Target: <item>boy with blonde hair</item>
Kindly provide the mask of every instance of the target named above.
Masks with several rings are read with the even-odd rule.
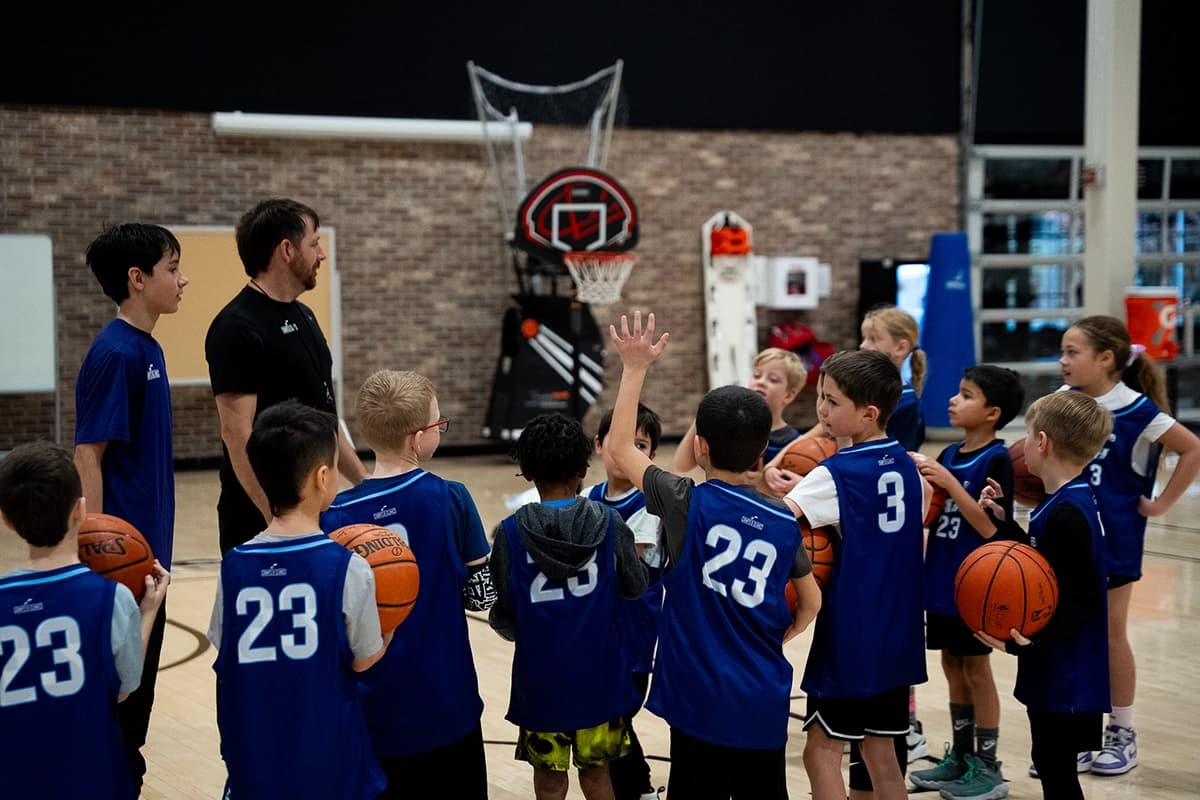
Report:
[[[489,547],[476,506],[465,486],[430,473],[420,465],[432,458],[450,421],[441,414],[435,387],[427,377],[411,371],[381,370],[367,378],[357,396],[357,416],[362,436],[376,454],[374,473],[357,486],[340,493],[321,517],[321,528],[328,533],[349,524],[366,523],[391,529],[409,545],[421,568],[420,598],[390,644],[386,657],[359,679],[371,743],[390,782],[384,798],[399,797],[414,786],[439,786],[453,775],[456,797],[486,798],[487,782],[480,720],[483,708],[463,610],[487,610],[496,597],[488,564]]]
[[[1077,771],[1078,753],[1100,747],[1105,713],[1111,710],[1108,662],[1107,551],[1097,500],[1084,471],[1109,438],[1114,425],[1112,415],[1084,392],[1064,391],[1039,398],[1026,412],[1025,462],[1030,472],[1040,477],[1049,496],[1030,515],[1028,541],[1049,562],[1059,585],[1059,603],[1047,626],[1029,638],[1011,629],[1011,641],[1003,642],[980,631],[975,634],[986,645],[1019,656],[1015,697],[1026,706],[1031,730],[1033,763],[1047,800],[1083,799]],[[1004,515],[998,483],[989,480],[979,504],[999,518]],[[1025,533],[1009,518],[999,529],[1008,538],[1025,539]]]
[[[783,413],[805,386],[807,375],[803,362],[797,354],[780,348],[767,348],[756,355],[748,388],[764,398],[771,413],[771,427],[766,448],[761,459],[762,466],[769,463],[789,444],[801,436],[800,432],[783,418]],[[677,473],[687,472],[698,465],[694,450],[696,426],[694,420],[677,448],[673,461],[672,469]]]

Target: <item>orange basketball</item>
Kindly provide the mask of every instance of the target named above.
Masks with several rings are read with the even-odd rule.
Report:
[[[924,520],[924,526],[929,527],[942,513],[948,500],[948,494],[947,490],[940,486],[932,485],[933,491],[931,498],[930,505]]]
[[[145,589],[144,578],[153,572],[154,556],[145,538],[133,525],[116,516],[100,513],[87,513],[78,538],[78,552],[80,561],[99,574],[121,583],[130,589],[137,601],[141,602]]]
[[[830,578],[833,569],[835,553],[833,546],[833,538],[836,534],[831,528],[823,527],[812,530],[805,520],[800,520],[804,548],[812,564],[814,577],[821,588],[825,588]]]
[[[1025,438],[1018,440],[1009,446],[1009,453],[1012,461],[1014,477],[1014,498],[1017,502],[1030,506],[1036,506],[1047,497],[1041,478],[1030,473],[1026,464],[1024,452]]]
[[[411,612],[419,591],[419,569],[413,552],[395,532],[372,524],[353,524],[335,530],[329,536],[340,544],[364,557],[372,569],[375,578],[377,603],[382,632],[386,633],[395,629]]]
[[[1058,602],[1058,587],[1055,575],[1045,558],[1031,546],[1011,541],[987,542],[974,550],[961,564],[955,577],[955,601],[961,617],[972,631],[982,631],[1002,640],[1010,639],[1010,629],[1015,628],[1025,636],[1030,636],[1043,628],[1053,614]]]
[[[794,616],[798,607],[798,597],[792,581],[790,579],[786,582],[785,589],[785,599],[788,605],[789,613]]]
[[[785,448],[778,465],[781,468],[800,476],[805,476],[822,461],[837,452],[837,445],[833,440],[822,437],[805,439],[797,439]]]

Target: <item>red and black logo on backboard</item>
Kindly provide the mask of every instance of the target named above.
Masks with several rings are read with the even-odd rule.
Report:
[[[518,208],[513,245],[540,259],[561,265],[563,253],[587,251],[628,251],[636,245],[638,234],[636,208],[629,194],[609,175],[591,168],[575,167],[559,171],[545,179],[527,195]]]

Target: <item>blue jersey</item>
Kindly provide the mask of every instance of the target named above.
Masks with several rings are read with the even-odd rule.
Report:
[[[1064,713],[1096,713],[1110,711],[1110,696],[1107,623],[1107,598],[1105,528],[1102,524],[1095,494],[1085,480],[1077,479],[1064,486],[1038,506],[1030,515],[1030,543],[1035,549],[1044,546],[1046,540],[1056,534],[1045,526],[1053,508],[1061,503],[1071,503],[1081,511],[1090,528],[1093,560],[1097,568],[1092,578],[1096,583],[1096,592],[1102,604],[1077,634],[1067,639],[1058,638],[1034,644],[1020,654],[1014,696],[1033,711]]]
[[[658,620],[663,602],[662,568],[647,565],[648,585],[646,592],[638,599],[623,599],[620,607],[622,632],[625,639],[630,666],[634,673],[647,674],[651,672],[658,633]],[[615,510],[626,523],[633,514],[646,508],[645,494],[636,489],[620,499],[610,500],[605,497],[607,481],[593,487],[587,496],[591,499]]]
[[[766,449],[763,456],[763,465],[767,464],[790,444],[800,437],[800,433],[794,426],[786,425],[781,428],[770,431]]]
[[[1147,519],[1138,512],[1139,497],[1152,495],[1161,447],[1156,445],[1150,448],[1148,463],[1142,465],[1145,473],[1139,476],[1132,468],[1132,455],[1136,440],[1161,411],[1146,396],[1140,396],[1137,400],[1113,413],[1114,427],[1107,444],[1087,468],[1084,473],[1095,492],[1106,534],[1108,553],[1108,570],[1110,575],[1132,578],[1140,577]]]
[[[516,632],[509,707],[506,719],[527,730],[542,732],[566,732],[593,727],[622,717],[637,706],[638,699],[620,636],[618,581],[614,551],[615,515],[609,514],[609,529],[584,569],[564,580],[551,579],[541,571],[523,544],[516,518],[512,515],[502,522],[510,557],[509,575],[498,577],[509,582],[513,601]]]
[[[782,639],[792,620],[784,593],[801,541],[801,533],[792,513],[765,502],[748,489],[712,479],[693,488],[689,504],[685,537],[681,555],[662,580],[666,590],[658,656],[647,707],[685,734],[721,746],[754,749],[773,749],[786,745],[793,668],[782,652]]]
[[[906,450],[917,451],[925,439],[925,425],[919,398],[914,388],[908,384],[904,384],[898,403],[888,421],[886,430],[887,435],[897,440]]]
[[[943,511],[931,524],[925,556],[924,585],[925,610],[935,613],[954,616],[958,614],[954,598],[954,580],[959,567],[968,554],[987,541],[968,524],[953,499],[947,498]],[[996,440],[964,459],[959,459],[962,441],[947,447],[938,459],[953,475],[972,497],[976,497],[985,485],[991,463],[997,457],[1009,458],[1007,447],[1002,441]]]
[[[220,647],[214,667],[217,674],[217,716],[222,752],[228,771],[227,800],[308,797],[362,799],[377,797],[387,783],[371,750],[351,664],[354,658],[347,635],[343,609],[343,588],[351,552],[321,533],[284,543],[248,543],[228,551],[221,564],[222,622]]]
[[[461,739],[478,726],[483,710],[461,597],[468,570],[460,555],[448,481],[420,469],[394,477],[370,479],[338,495],[320,522],[326,533],[348,524],[370,523],[391,529],[410,546],[420,568],[420,592],[409,616],[397,629],[384,657],[360,676],[360,688],[370,736],[377,755],[386,759],[430,751]]]
[[[135,797],[116,709],[120,686],[111,638],[115,583],[78,564],[38,573],[13,575],[0,580],[0,725],[6,743],[0,749],[0,771],[4,796],[16,798],[58,798],[79,797],[128,800]]]
[[[917,468],[901,444],[889,439],[865,443],[844,449],[823,461],[837,487],[841,536],[834,539],[834,565],[817,620],[802,685],[807,694],[822,698],[861,698],[874,696],[897,687],[919,684],[926,680],[922,581],[923,519],[923,487]]]
[[[167,569],[171,569],[175,507],[171,399],[162,349],[150,335],[117,318],[98,333],[81,365],[76,386],[76,445],[108,442],[101,464],[104,512],[127,520],[145,536],[155,556]]]

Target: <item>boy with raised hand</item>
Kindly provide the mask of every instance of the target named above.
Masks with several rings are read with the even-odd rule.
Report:
[[[370,748],[355,676],[382,658],[390,635],[381,638],[373,574],[366,561],[319,531],[318,517],[337,493],[338,423],[335,415],[288,400],[260,413],[247,443],[247,458],[269,503],[272,517],[265,531],[227,552],[222,562],[208,638],[217,650],[217,719],[228,776],[224,796],[227,800],[313,797],[365,800],[379,796],[387,782]]]
[[[86,797],[101,800],[127,800],[136,796],[116,709],[136,689],[141,678],[147,640],[171,577],[156,561],[153,575],[147,577],[140,609],[128,587],[97,575],[78,561],[78,535],[86,510],[81,483],[69,452],[44,442],[16,447],[0,464],[0,512],[4,523],[29,544],[29,564],[0,577],[0,654],[6,653],[3,685],[0,689],[0,730],[5,731],[5,745],[0,748],[0,774],[4,775],[4,796],[57,798]],[[47,743],[51,743],[59,766],[47,768]]]
[[[76,425],[74,458],[89,511],[107,513],[128,521],[144,535],[156,557],[166,569],[171,569],[175,505],[171,399],[163,351],[152,335],[160,315],[176,313],[187,280],[180,268],[181,245],[169,230],[153,224],[130,223],[110,226],[87,247],[86,260],[106,296],[117,304],[116,315],[95,337],[79,369],[76,387]],[[160,605],[147,646],[147,657],[140,686],[118,711],[135,789],[139,791],[147,765],[139,749],[145,744],[153,701],[166,617],[165,606]]]
[[[620,607],[624,600],[640,597],[646,589],[646,571],[634,548],[632,534],[615,511],[578,495],[591,453],[591,445],[577,421],[560,414],[543,414],[527,423],[512,452],[525,478],[535,483],[541,502],[527,504],[503,521],[494,532],[493,563],[495,567],[497,596],[489,621],[500,636],[515,642],[508,720],[519,726],[516,759],[528,761],[534,769],[534,789],[539,800],[565,797],[568,789],[567,771],[572,761],[579,770],[580,788],[588,800],[605,800],[614,797],[607,764],[628,752],[630,744],[624,716],[638,703],[621,628]]]
[[[357,394],[357,416],[362,435],[375,454],[374,473],[357,486],[340,493],[319,520],[327,534],[347,524],[374,524],[392,530],[409,545],[420,567],[420,597],[389,645],[385,659],[358,679],[371,743],[390,785],[383,797],[403,797],[415,787],[433,787],[446,783],[452,775],[456,798],[486,798],[487,776],[480,719],[483,709],[464,611],[488,610],[496,597],[488,562],[489,545],[475,504],[464,484],[446,480],[421,468],[434,454],[450,421],[442,416],[434,384],[424,376],[409,371],[381,370],[369,376]]]
[[[997,758],[1000,711],[999,697],[990,665],[990,648],[977,640],[958,614],[954,598],[954,581],[959,566],[969,554],[996,534],[997,525],[980,507],[976,498],[990,478],[1000,486],[1006,498],[1004,509],[1008,519],[1012,514],[1013,469],[1007,446],[996,434],[1020,412],[1025,395],[1017,372],[993,365],[977,365],[965,369],[957,393],[949,401],[949,423],[964,430],[965,439],[944,449],[935,460],[922,457],[917,462],[919,471],[930,483],[947,491],[948,497],[942,512],[929,526],[924,575],[927,650],[941,650],[941,663],[948,682],[953,741],[939,765],[914,772],[908,777],[917,788],[949,791],[955,798],[998,798],[1008,795]]]
[[[885,354],[866,350],[836,353],[822,364],[818,388],[818,415],[825,429],[836,438],[848,438],[851,444],[819,464],[788,493],[784,502],[813,527],[839,525],[840,535],[834,540],[835,559],[801,685],[808,697],[804,760],[815,800],[843,800],[847,796],[840,763],[845,742],[858,742],[877,799],[897,800],[908,795],[893,739],[909,731],[909,687],[926,681],[922,597],[923,516],[931,493],[904,447],[885,433],[888,418],[901,396],[902,383],[899,371]]]
[[[1042,479],[1048,496],[1030,515],[1028,541],[1050,563],[1059,587],[1059,604],[1045,628],[1029,638],[1012,629],[1007,643],[977,630],[976,637],[989,646],[1019,656],[1014,696],[1027,707],[1032,743],[1032,757],[1046,800],[1083,800],[1077,772],[1077,753],[1100,747],[1105,713],[1111,710],[1108,662],[1107,549],[1097,499],[1084,471],[1108,440],[1114,426],[1112,414],[1083,392],[1064,391],[1035,400],[1026,413],[1025,459],[1030,472]],[[997,483],[991,480],[981,495],[980,506],[1000,518],[1004,513]],[[1001,523],[1000,533],[1008,538],[1025,539],[1025,533],[1009,517]]]
[[[793,516],[781,501],[756,493],[746,472],[762,459],[773,417],[765,399],[747,388],[730,386],[713,389],[702,399],[696,414],[695,454],[707,477],[703,484],[660,470],[634,444],[636,408],[648,368],[666,349],[668,334],[654,341],[655,316],[650,314],[643,332],[640,312],[635,312],[632,332],[625,316],[609,332],[624,365],[608,445],[617,464],[646,495],[648,510],[662,517],[666,569],[660,643],[647,707],[667,720],[671,731],[671,770],[668,795],[682,797],[787,798],[784,760],[793,669],[781,651],[784,642],[802,632],[816,615],[822,601]],[[793,616],[788,610],[784,588],[791,580],[800,600]]]

